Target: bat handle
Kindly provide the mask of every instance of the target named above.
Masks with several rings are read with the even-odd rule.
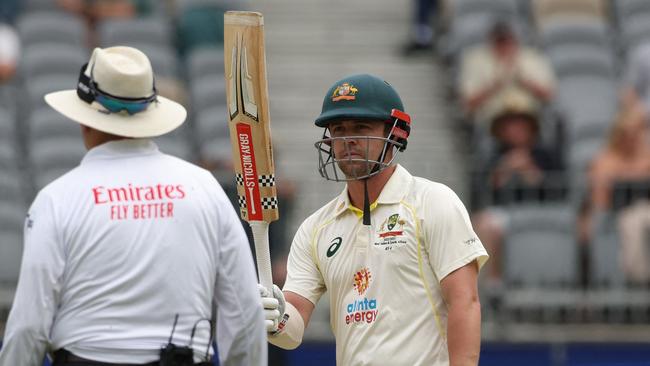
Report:
[[[269,223],[265,221],[250,221],[249,224],[251,228],[254,242],[257,266],[260,283],[270,291],[273,291],[272,269],[271,265],[269,243],[269,237],[268,233]]]

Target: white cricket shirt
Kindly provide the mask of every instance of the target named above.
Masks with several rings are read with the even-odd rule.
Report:
[[[364,365],[449,365],[446,337],[447,312],[441,291],[440,281],[453,271],[475,260],[482,266],[489,257],[472,228],[466,209],[452,190],[444,185],[411,175],[399,164],[372,208],[370,228],[363,225],[361,211],[351,206],[346,188],[341,195],[310,216],[300,227],[291,246],[287,268],[287,279],[283,290],[297,293],[315,304],[325,291],[329,290],[331,324],[336,340],[337,365]]]
[[[223,365],[266,365],[266,335],[256,276],[249,245],[239,219],[221,187],[209,172],[179,159],[161,153],[152,141],[139,139],[109,142],[94,148],[87,153],[79,166],[43,189],[32,204],[25,225],[25,241],[21,272],[0,355],[0,365],[40,366],[49,343],[52,350],[64,348],[81,357],[111,363],[145,363],[157,360],[171,333],[175,314],[180,314],[172,342],[182,346],[189,345],[191,329],[198,322],[193,342],[195,361],[205,354],[209,337],[208,321],[211,317],[211,302],[214,297],[217,305],[217,344]]]

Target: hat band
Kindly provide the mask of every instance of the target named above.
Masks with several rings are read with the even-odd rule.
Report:
[[[115,96],[100,90],[97,84],[92,77],[92,69],[90,77],[85,74],[85,69],[88,67],[86,63],[81,69],[77,86],[77,94],[81,100],[91,105],[95,101],[101,105],[110,113],[118,113],[125,111],[130,115],[132,115],[146,110],[152,102],[157,102],[157,92],[154,80],[153,91],[154,92],[151,96],[143,98],[128,98]]]

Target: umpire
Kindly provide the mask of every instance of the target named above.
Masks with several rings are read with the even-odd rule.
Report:
[[[266,365],[266,332],[251,253],[240,221],[221,187],[209,172],[177,158],[161,153],[149,138],[170,132],[185,122],[186,112],[182,106],[157,94],[152,68],[146,55],[130,46],[94,50],[89,62],[81,68],[77,89],[55,92],[44,96],[47,103],[60,113],[81,124],[83,140],[88,151],[80,165],[41,190],[30,208],[26,222],[23,259],[16,295],[9,317],[0,362],[4,366],[40,366],[47,351],[52,352],[55,365],[189,365],[206,361],[211,354],[212,323],[216,323],[216,337],[221,365]]]

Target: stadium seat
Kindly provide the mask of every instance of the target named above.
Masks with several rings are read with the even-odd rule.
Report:
[[[231,156],[231,148],[229,140],[230,133],[229,132],[227,110],[225,105],[202,110],[200,114],[195,119],[195,124],[198,142],[200,150],[200,156],[204,159],[222,161],[228,161]]]
[[[203,47],[192,50],[187,56],[186,64],[188,79],[191,81],[200,80],[205,75],[220,74],[224,74],[224,52],[222,48],[214,47]]]
[[[646,0],[620,0],[618,1],[612,1],[611,3],[617,19],[619,26],[624,26],[626,22],[635,17],[640,16],[644,17],[650,14],[650,3]]]
[[[145,18],[125,19],[110,19],[102,21],[98,26],[98,34],[100,46],[105,47],[118,45],[141,44],[148,44],[154,47],[168,48],[173,46],[172,34],[172,30],[166,18],[162,17],[143,17]]]
[[[505,268],[506,283],[510,286],[516,287],[520,286],[558,288],[575,286],[577,282],[578,266],[578,254],[573,224],[575,220],[573,212],[568,205],[536,205],[534,206],[521,206],[511,209],[509,216],[511,220],[507,230],[504,262]]]
[[[628,53],[634,52],[635,49],[642,44],[650,41],[650,12],[642,16],[640,15],[630,19],[627,19],[624,24],[621,25],[620,40],[623,44],[624,49]]]
[[[589,45],[606,49],[611,49],[612,45],[612,40],[610,34],[611,31],[606,23],[586,17],[564,17],[554,19],[544,23],[539,30],[539,36],[542,46],[547,50],[558,46],[565,45],[573,46],[577,44],[580,45]]]
[[[25,219],[26,211],[24,204],[20,202],[1,201],[0,204],[0,287],[15,287],[18,277],[22,254],[22,232]],[[3,304],[3,300],[0,299],[0,308]]]
[[[20,72],[27,81],[35,77],[57,74],[62,75],[67,75],[73,80],[77,77],[82,66],[87,60],[89,55],[87,49],[77,46],[67,44],[55,43],[43,43],[41,44],[28,46],[24,51],[20,67]]]
[[[467,15],[480,14],[487,14],[492,18],[513,19],[518,16],[519,3],[515,0],[455,0],[449,2],[449,11],[452,22]]]
[[[6,145],[13,146],[16,138],[15,123],[14,113],[8,109],[0,105],[0,145]]]
[[[620,250],[619,245],[618,231],[615,212],[611,211],[597,211],[593,217],[593,239],[590,245],[589,257],[590,279],[590,285],[595,288],[612,288],[621,287],[624,283],[624,275],[621,269],[619,257]]]
[[[13,174],[8,172],[12,172],[17,166],[17,155],[16,150],[12,143],[0,143],[0,174]]]
[[[53,74],[32,78],[29,82],[24,85],[26,93],[26,98],[20,107],[28,109],[22,111],[24,115],[28,115],[30,111],[35,110],[46,105],[44,98],[44,96],[48,93],[56,91],[76,88],[77,77],[70,78],[70,75],[60,74]]]
[[[556,101],[558,109],[567,121],[578,120],[583,121],[613,119],[616,112],[617,104],[617,85],[614,79],[605,75],[597,75],[566,75],[558,81]]]
[[[191,140],[192,136],[190,125],[187,121],[185,124],[170,133],[155,138],[154,140],[158,146],[161,152],[175,156],[184,160],[193,161],[196,154],[194,145]]]
[[[50,182],[78,165],[86,152],[83,142],[79,125],[47,107],[44,107],[32,113],[29,119],[29,132],[28,147],[35,187],[40,189]]]
[[[69,13],[57,12],[27,12],[17,20],[17,27],[19,36],[24,47],[37,44],[46,43],[53,43],[67,44],[72,46],[79,47],[86,44],[86,35],[87,33],[85,25],[81,19]]]
[[[613,78],[617,75],[617,70],[612,52],[607,48],[597,46],[581,44],[563,44],[565,45],[555,47],[548,49],[546,53],[554,70],[557,77],[562,80],[565,76],[584,75],[592,75],[605,76]]]
[[[224,75],[223,74],[217,74],[205,75],[201,78],[192,82],[190,86],[190,91],[192,102],[192,112],[196,114],[202,114],[204,110],[208,109],[216,105],[226,105],[226,88]]]
[[[29,13],[42,11],[61,11],[61,7],[56,1],[48,0],[22,0],[21,2],[23,3],[22,8],[23,12]]]

